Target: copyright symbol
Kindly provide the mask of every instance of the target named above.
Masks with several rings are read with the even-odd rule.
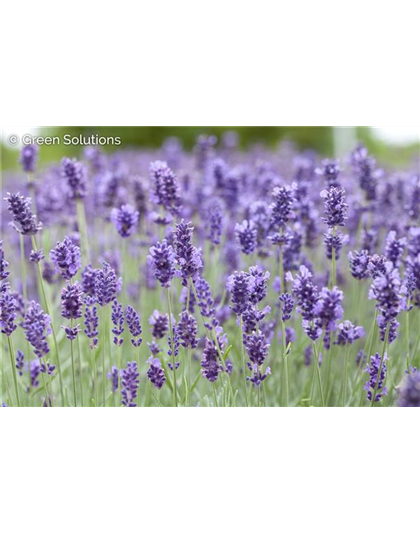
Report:
[[[19,137],[17,136],[18,135],[12,134],[8,136],[8,141],[10,145],[17,145],[19,142]]]

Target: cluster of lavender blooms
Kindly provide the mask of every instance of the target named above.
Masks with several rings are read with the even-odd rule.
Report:
[[[91,146],[80,160],[66,157],[57,165],[41,168],[42,156],[34,146],[23,148],[20,158],[23,173],[14,180],[6,179],[6,206],[0,250],[0,325],[12,363],[6,371],[8,405],[38,397],[45,406],[70,404],[60,384],[71,379],[68,362],[70,350],[80,354],[76,375],[90,404],[103,405],[113,396],[114,404],[131,407],[154,403],[203,404],[203,397],[215,397],[209,402],[246,403],[255,390],[271,406],[276,404],[286,365],[278,354],[289,357],[291,400],[295,405],[303,397],[306,378],[318,374],[324,382],[327,401],[336,402],[338,387],[334,381],[351,353],[347,382],[358,389],[352,397],[362,396],[364,368],[368,377],[364,387],[364,405],[396,403],[401,406],[419,406],[419,342],[416,335],[420,305],[420,176],[415,172],[380,168],[365,146],[358,145],[346,159],[322,159],[312,152],[298,154],[289,144],[272,151],[258,146],[240,153],[234,136],[216,137],[201,135],[191,153],[184,151],[180,143],[170,139],[155,153],[144,150],[107,154]],[[89,235],[91,252],[87,253],[83,235]],[[35,388],[43,388],[41,395],[31,396]],[[79,215],[81,208],[85,213],[88,227]]]

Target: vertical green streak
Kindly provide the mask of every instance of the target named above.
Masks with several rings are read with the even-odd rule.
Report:
[[[288,407],[289,403],[289,382],[288,369],[287,350],[286,341],[285,324],[282,319],[281,321],[282,341],[283,353],[284,365],[285,387],[285,395],[286,399],[285,402],[285,406]]]
[[[71,359],[72,373],[72,377],[73,395],[74,407],[77,407],[76,385],[75,371],[74,358],[73,340],[70,341],[71,349]],[[73,318],[71,318],[71,328],[73,328]]]
[[[242,362],[244,378],[245,395],[245,399],[246,407],[248,407],[248,390],[246,376],[245,354],[244,336],[243,333],[243,319],[241,314],[240,316],[240,320],[241,342],[242,346],[241,348]]]
[[[25,306],[28,298],[27,285],[27,277],[26,262],[24,246],[24,238],[22,234],[19,235],[20,239],[20,240],[21,263],[22,281],[24,301],[25,299]]]
[[[347,391],[348,371],[348,358],[349,346],[347,343],[345,350],[345,357],[343,371],[343,383],[342,387],[343,395],[343,407],[345,407],[346,403],[347,395]]]
[[[106,307],[100,307],[100,312],[101,316],[100,319],[102,338],[102,345],[101,347],[102,357],[102,403],[103,407],[105,407],[105,378],[106,380],[105,373],[105,359],[106,331],[107,324],[105,324],[105,315]]]
[[[11,335],[7,335],[9,351],[13,377],[15,392],[17,402],[17,406],[19,407],[21,406],[19,393],[18,386],[16,369],[14,351],[12,345]]]
[[[80,390],[81,406],[84,407],[84,403],[83,384],[83,380],[82,363],[81,352],[80,341],[80,337],[79,334],[77,338],[78,358],[79,367],[80,381]]]
[[[171,345],[172,358],[173,372],[173,403],[174,407],[178,407],[177,390],[177,385],[176,372],[175,363],[174,344],[173,333],[172,316],[171,307],[170,294],[170,290],[168,286],[166,293],[167,295],[167,300],[169,320],[170,331]]]
[[[323,389],[321,374],[319,366],[319,356],[316,344],[317,343],[313,342],[314,350],[314,354],[315,360],[314,362],[316,366],[317,375],[319,388],[321,396],[322,407],[325,407],[325,403]]]

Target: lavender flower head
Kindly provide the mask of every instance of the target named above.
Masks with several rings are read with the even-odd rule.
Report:
[[[292,186],[275,187],[272,194],[274,200],[270,207],[271,213],[271,225],[274,230],[277,230],[284,227],[288,221],[291,215],[294,202],[295,202],[294,196],[294,192],[296,188],[296,184],[292,184]]]
[[[140,318],[138,314],[131,306],[127,306],[126,313],[126,320],[131,336],[132,336],[131,341],[134,347],[139,347],[142,342],[141,333],[142,335],[142,328],[140,322]]]
[[[69,198],[76,199],[84,198],[87,193],[87,187],[86,170],[83,164],[74,158],[72,159],[66,157],[62,159],[61,166],[61,173],[67,184],[69,192]]]
[[[235,227],[235,234],[237,241],[241,247],[242,252],[247,255],[252,254],[255,250],[257,246],[257,231],[254,221],[244,220],[241,224],[237,223]]]
[[[42,224],[36,221],[36,215],[31,212],[31,198],[22,196],[21,196],[19,192],[14,194],[8,193],[5,199],[8,205],[8,210],[11,214],[13,219],[12,225],[14,229],[23,235],[36,235],[42,228]]]
[[[152,314],[149,319],[149,323],[152,327],[152,335],[155,339],[159,339],[164,337],[168,331],[169,327],[169,318],[168,314],[161,314],[158,310],[154,310]]]
[[[253,333],[251,336],[244,335],[244,345],[251,363],[248,363],[248,367],[253,373],[252,377],[247,377],[247,380],[254,384],[255,386],[259,386],[271,372],[270,368],[268,366],[264,373],[260,370],[267,356],[270,344],[267,343],[264,334]]]
[[[150,248],[150,254],[147,258],[149,264],[156,278],[161,284],[162,287],[169,288],[171,282],[175,274],[175,254],[171,245],[169,245],[165,239],[161,243],[157,242],[157,244]]]
[[[279,301],[281,302],[282,306],[282,321],[284,322],[288,321],[291,317],[293,310],[294,306],[294,302],[293,298],[290,294],[286,293],[279,295]]]
[[[149,363],[149,368],[147,372],[147,376],[150,381],[157,389],[161,389],[166,381],[165,373],[163,371],[161,363],[159,359],[152,356],[150,356],[147,362]]]
[[[96,270],[90,264],[83,268],[81,273],[82,281],[82,286],[84,294],[88,296],[95,297],[95,282]]]
[[[36,251],[35,250],[31,250],[30,255],[30,261],[34,263],[38,263],[45,258],[45,256],[42,249],[40,249]]]
[[[339,181],[338,181],[341,170],[339,166],[339,162],[337,159],[333,160],[328,159],[324,159],[321,164],[321,167],[315,169],[315,173],[325,179],[329,187],[335,187],[339,186]]]
[[[10,293],[5,291],[0,294],[0,327],[2,333],[9,337],[17,327],[15,321],[17,314],[16,302],[14,298]]]
[[[179,210],[180,200],[179,186],[176,176],[168,166],[166,162],[158,161],[150,163],[150,170],[153,186],[153,190],[151,196],[151,200],[155,203],[164,207],[170,214],[177,214]]]
[[[318,289],[314,284],[312,280],[313,276],[306,266],[302,265],[299,268],[299,273],[293,278],[290,272],[287,273],[286,278],[287,280],[292,282],[292,292],[297,301],[297,310],[305,320],[312,320],[314,317],[314,310],[319,297]]]
[[[15,360],[15,366],[18,371],[18,372],[21,377],[23,375],[24,363],[24,353],[19,350],[17,350],[17,352]]]
[[[395,268],[401,266],[401,259],[404,253],[407,241],[405,237],[397,239],[395,231],[390,231],[387,236],[385,246],[385,256],[387,260],[392,262]]]
[[[367,399],[372,402],[373,395],[376,387],[375,402],[379,402],[383,395],[387,396],[387,386],[384,387],[385,377],[386,379],[387,367],[385,362],[388,358],[386,354],[385,355],[380,372],[379,371],[380,366],[381,362],[381,357],[377,352],[375,355],[370,357],[370,362],[366,368],[365,373],[369,374],[369,379],[365,384],[364,388],[367,392]],[[378,371],[379,373],[379,380],[378,377]]]
[[[270,277],[270,273],[268,271],[264,271],[262,267],[257,265],[249,267],[249,283],[250,299],[251,303],[256,304],[262,301],[265,297],[267,293],[268,285],[268,281]]]
[[[115,299],[117,292],[117,288],[118,282],[116,274],[114,269],[105,261],[103,261],[103,268],[96,271],[95,280],[95,292],[96,298],[100,306],[103,307],[111,302]]]
[[[35,168],[38,157],[39,147],[35,144],[30,144],[24,146],[21,151],[19,161],[22,166],[23,172],[31,173],[35,172]]]
[[[341,345],[351,344],[357,340],[365,335],[364,327],[358,326],[354,326],[349,319],[338,325],[338,334],[336,344]]]
[[[98,331],[99,325],[98,308],[96,304],[95,306],[96,300],[92,297],[88,296],[85,300],[84,323],[85,328],[84,331],[85,335],[91,340],[90,349],[96,348],[98,341],[99,329]]]
[[[237,271],[228,278],[226,285],[227,290],[231,295],[231,308],[238,317],[244,313],[250,304],[251,288],[251,281],[248,273],[244,272],[239,272]]]
[[[66,236],[63,242],[57,242],[56,246],[50,251],[50,258],[56,267],[56,271],[60,273],[64,279],[69,280],[76,275],[76,274],[81,267],[81,259],[80,248],[74,244],[70,238]]]
[[[123,306],[115,299],[112,304],[111,317],[112,322],[114,327],[111,330],[114,335],[113,341],[115,345],[120,346],[123,344],[124,339],[121,337],[124,332],[124,317]]]
[[[43,311],[40,305],[34,301],[32,301],[27,309],[22,326],[25,332],[26,338],[31,345],[34,347],[34,352],[39,358],[49,353],[49,347],[46,339],[51,332],[51,317],[45,313]]]
[[[337,230],[334,234],[334,230],[330,229],[324,235],[324,242],[326,246],[326,255],[329,260],[331,260],[333,255],[333,249],[335,252],[335,257],[337,261],[340,256],[340,252],[343,245],[347,243],[349,239],[347,235],[345,235],[338,231]]]
[[[356,279],[362,280],[369,276],[368,263],[369,265],[370,258],[369,254],[367,250],[363,250],[359,251],[349,252],[348,255],[349,262],[351,275]]]
[[[133,234],[136,228],[139,218],[139,212],[134,209],[131,205],[125,204],[118,209],[116,208],[112,209],[110,217],[116,228],[121,237],[126,238]]]
[[[112,381],[112,392],[114,393],[118,391],[119,385],[119,373],[120,375],[118,368],[114,365],[113,365],[110,372],[107,374],[107,378]]]
[[[63,288],[61,296],[61,307],[62,311],[61,316],[68,319],[77,319],[82,316],[83,300],[83,291],[81,286],[77,281],[73,284],[68,284]]]
[[[197,277],[199,271],[203,266],[201,254],[201,249],[198,249],[192,245],[192,236],[194,228],[192,227],[191,222],[185,223],[183,219],[176,227],[174,234],[174,248],[177,262],[180,266],[183,285],[187,287],[189,277],[193,280]]]
[[[332,331],[336,329],[336,321],[340,320],[343,316],[343,309],[341,305],[343,298],[343,292],[334,286],[331,290],[325,287],[320,290],[319,297],[314,308],[314,315],[320,322],[324,328],[326,333],[325,338],[328,338],[328,334]],[[325,343],[324,343],[326,348],[330,345]]]
[[[121,370],[121,387],[122,405],[126,407],[136,407],[137,403],[134,403],[137,397],[138,388],[139,384],[139,374],[137,364],[134,360],[133,362],[128,362],[126,368]]]
[[[328,190],[324,190],[319,194],[324,200],[324,212],[326,216],[321,219],[327,224],[328,227],[333,228],[337,226],[345,226],[346,215],[348,206],[344,201],[345,199],[345,193],[344,189],[332,187]]]
[[[218,378],[218,376],[222,368],[221,364],[219,360],[218,351],[213,341],[206,338],[205,342],[205,346],[203,352],[203,357],[201,363],[201,372],[203,376],[210,382],[215,382]]]
[[[3,242],[4,241],[0,240],[0,278],[1,288],[0,292],[4,292],[8,288],[8,284],[3,282],[9,277],[10,273],[11,272],[6,269],[9,267],[9,262],[5,260],[4,252],[3,247]]]
[[[207,238],[215,245],[220,244],[220,240],[222,232],[223,216],[222,208],[220,200],[215,199],[207,206],[206,213],[206,220]]]
[[[181,345],[186,348],[196,348],[198,344],[197,335],[198,330],[197,325],[195,318],[186,311],[183,311],[180,316],[177,326],[177,334]]]
[[[399,396],[398,407],[420,407],[420,372],[416,369],[412,369],[405,377],[402,383],[401,387],[399,391]]]

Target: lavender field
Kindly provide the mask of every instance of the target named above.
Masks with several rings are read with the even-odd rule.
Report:
[[[1,302],[1,401],[3,406],[164,407],[317,407],[326,406],[349,407],[420,406],[420,178],[418,167],[392,168],[383,165],[360,143],[341,160],[325,159],[312,151],[301,152],[286,142],[271,150],[258,145],[241,151],[236,135],[229,132],[219,139],[201,134],[192,151],[184,150],[176,138],[168,138],[160,149],[121,149],[108,154],[95,147],[86,147],[80,159],[66,157],[52,165],[43,163],[41,147],[26,145],[20,155],[21,172],[5,174],[2,189]]]

